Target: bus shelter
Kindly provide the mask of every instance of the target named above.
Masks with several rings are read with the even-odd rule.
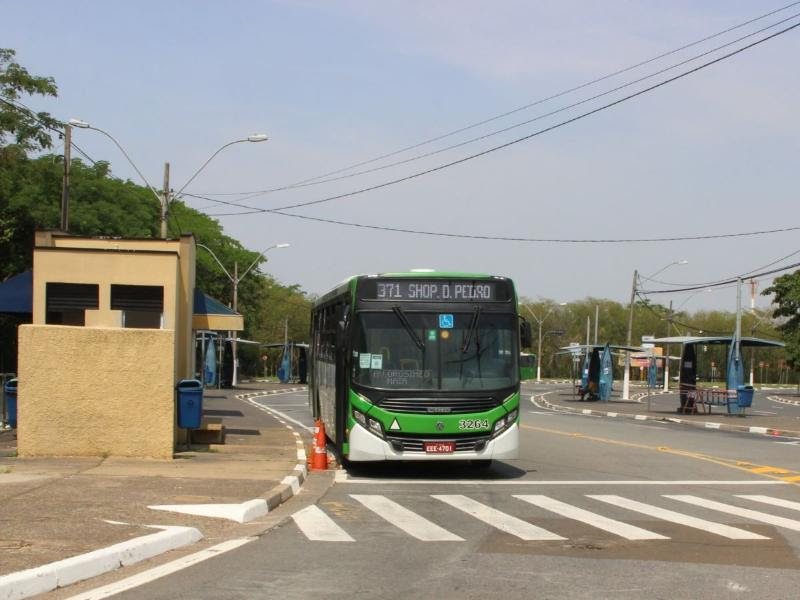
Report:
[[[785,347],[783,342],[759,338],[732,335],[707,337],[687,336],[678,336],[652,339],[650,343],[665,344],[682,344],[679,374],[679,383],[680,405],[677,411],[685,413],[697,413],[697,401],[709,404],[726,404],[731,412],[731,400],[736,400],[744,387],[744,365],[741,348],[752,347]],[[698,386],[698,346],[718,346],[723,345],[727,347],[726,356],[725,382],[726,386],[722,391],[710,391],[705,395]]]
[[[613,354],[620,352],[641,352],[642,348],[629,346],[606,344],[604,345],[595,344],[566,346],[561,348],[559,354],[569,354],[574,357],[579,356],[583,357],[580,385],[577,389],[581,399],[609,401],[613,388]]]
[[[276,372],[277,377],[281,383],[285,383],[296,382],[302,384],[307,383],[309,344],[288,341],[281,343],[274,343],[260,344],[261,349],[282,349],[281,357]]]

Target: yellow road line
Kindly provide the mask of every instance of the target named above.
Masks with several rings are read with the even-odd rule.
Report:
[[[696,452],[672,448],[665,446],[657,446],[599,437],[580,433],[533,426],[525,424],[520,424],[520,428],[546,433],[614,445],[645,450],[660,452],[682,457],[709,462],[722,466],[793,484],[800,484],[800,473],[781,468],[762,465],[756,465],[748,462],[722,458]]]

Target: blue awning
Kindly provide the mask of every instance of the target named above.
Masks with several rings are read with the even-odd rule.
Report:
[[[27,271],[13,276],[0,284],[0,313],[28,314],[32,314],[32,271]]]

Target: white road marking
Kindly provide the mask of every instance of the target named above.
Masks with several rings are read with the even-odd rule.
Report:
[[[741,540],[764,540],[770,538],[738,528],[701,519],[615,495],[588,495],[587,497],[647,515],[656,518],[716,534],[730,539]]]
[[[325,513],[315,505],[311,505],[293,514],[292,518],[300,529],[309,540],[316,541],[351,542],[355,540],[340,527]]]
[[[527,411],[531,414],[541,415],[548,416],[553,416],[553,413],[550,411],[529,411],[531,410]]]
[[[227,541],[206,549],[142,572],[113,583],[71,597],[67,600],[100,600],[140,586],[176,572],[239,547],[257,538],[240,538]]]
[[[252,405],[264,411],[272,414],[295,424],[310,432],[313,432],[313,427],[308,426],[293,418],[271,407],[264,406],[257,401],[263,396],[259,396],[255,398],[248,398],[246,401]]]
[[[335,472],[335,482],[344,484],[419,485],[500,486],[554,486],[565,485],[569,486],[578,485],[638,485],[675,486],[752,485],[790,485],[787,481],[762,479],[754,480],[538,480],[522,479],[502,480],[480,479],[394,479],[378,478],[372,479],[351,477],[342,469]]]
[[[761,495],[736,495],[738,497],[779,507],[800,511],[800,502],[793,501]]]
[[[705,499],[689,495],[664,495],[664,497],[695,505],[701,507],[751,519],[795,531],[800,531],[800,521],[798,521],[736,506]]]
[[[240,503],[216,504],[190,504],[168,505],[151,505],[147,507],[154,510],[171,512],[231,520],[240,523],[246,523],[266,514],[269,510],[265,499],[254,499]]]
[[[665,536],[615,520],[603,516],[542,495],[513,495],[517,498],[570,519],[578,521],[622,537],[629,540],[642,540],[671,539]]]
[[[527,541],[538,540],[565,540],[565,538],[488,506],[462,495],[432,495],[432,497],[458,509],[500,530]]]
[[[395,526],[412,536],[423,541],[463,541],[463,539],[408,509],[381,495],[350,495],[353,498]]]

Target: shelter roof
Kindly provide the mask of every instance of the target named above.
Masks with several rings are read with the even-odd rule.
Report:
[[[706,337],[696,336],[674,336],[672,337],[657,338],[649,340],[649,343],[665,343],[698,344],[711,345],[720,344],[730,344],[734,336],[710,336]],[[740,341],[741,347],[785,347],[784,343],[779,341],[749,337],[741,337]]]
[[[4,282],[0,283],[0,313],[32,314],[32,296],[33,286],[32,271],[29,270],[13,276],[9,278]]]

